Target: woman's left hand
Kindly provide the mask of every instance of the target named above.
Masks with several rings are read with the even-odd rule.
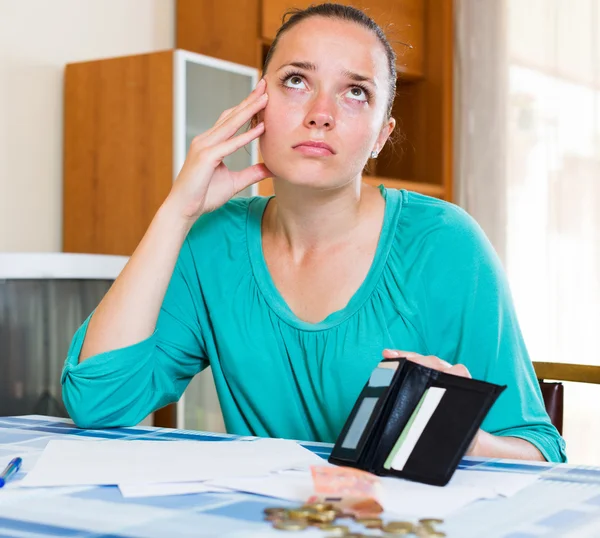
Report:
[[[385,349],[382,354],[386,358],[405,358],[411,361],[436,370],[462,377],[472,378],[472,377],[468,369],[464,365],[460,364],[453,365],[433,355],[426,356],[413,352],[399,350]]]
[[[385,349],[383,352],[383,358],[403,358],[430,368],[441,371],[446,373],[468,378],[472,377],[469,371],[464,365],[460,364],[453,365],[435,356],[430,355],[426,356],[413,352],[399,350]],[[477,451],[477,445],[480,438],[483,433],[480,428],[467,452],[467,455],[475,455]]]

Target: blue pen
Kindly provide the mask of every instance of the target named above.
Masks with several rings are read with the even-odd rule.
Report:
[[[22,462],[22,458],[18,457],[11,460],[0,476],[0,489],[6,484],[10,477],[16,473],[20,469]]]

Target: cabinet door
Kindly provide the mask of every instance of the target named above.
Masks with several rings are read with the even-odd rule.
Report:
[[[351,0],[340,0],[339,3],[355,6],[362,9],[378,23],[385,31],[397,55],[397,63],[398,71],[409,78],[418,78],[422,76],[423,68],[424,19],[425,13],[424,0],[368,0],[362,3]],[[311,4],[311,0],[263,0],[262,22],[262,28],[261,32],[263,40],[268,43],[272,42],[281,23],[283,14],[292,7],[305,8]]]

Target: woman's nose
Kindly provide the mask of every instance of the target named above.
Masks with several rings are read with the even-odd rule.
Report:
[[[305,124],[308,128],[327,129],[332,129],[335,125],[334,110],[335,104],[332,99],[324,96],[317,96],[311,105],[305,118]]]

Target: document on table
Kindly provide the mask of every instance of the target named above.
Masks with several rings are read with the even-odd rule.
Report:
[[[21,482],[22,487],[66,486],[83,485],[127,485],[182,482],[197,482],[216,478],[265,475],[283,469],[307,469],[311,465],[324,465],[326,461],[293,441],[278,439],[260,439],[251,441],[172,441],[110,440],[96,441],[54,440],[50,441],[34,467]]]
[[[494,471],[457,470],[454,474],[449,484],[453,486],[473,486],[489,488],[499,495],[509,497],[517,493],[526,487],[534,483],[539,479],[539,475],[535,474]]]
[[[242,477],[229,477],[212,480],[207,482],[207,485],[224,488],[231,490],[249,493],[293,501],[304,502],[314,493],[312,477],[309,471],[286,471],[266,476]]]
[[[535,482],[539,478],[528,474],[462,470],[457,470],[449,484],[444,487],[431,486],[391,477],[381,477],[383,495],[381,501],[386,512],[409,517],[445,517],[477,500],[493,498],[499,496],[511,496]],[[261,477],[230,477],[211,480],[203,483],[202,487],[212,487],[223,488],[297,502],[305,502],[313,493],[313,485],[310,473],[303,471],[286,471]],[[153,490],[154,495],[186,493],[187,484],[173,484],[164,489],[158,483]]]
[[[383,493],[381,503],[387,513],[416,518],[427,517],[445,517],[457,510],[479,499],[496,496],[492,489],[484,487],[459,485],[442,487],[432,486],[389,477],[381,479]],[[310,473],[298,471],[286,471],[267,476],[259,477],[234,477],[218,479],[207,482],[208,485],[227,488],[237,491],[257,494],[291,501],[304,502],[313,494],[313,485]]]
[[[208,485],[204,482],[181,482],[177,483],[134,484],[119,484],[118,486],[121,493],[124,498],[133,498],[162,496],[179,495],[201,493],[205,493],[224,492],[231,493],[231,490]]]

